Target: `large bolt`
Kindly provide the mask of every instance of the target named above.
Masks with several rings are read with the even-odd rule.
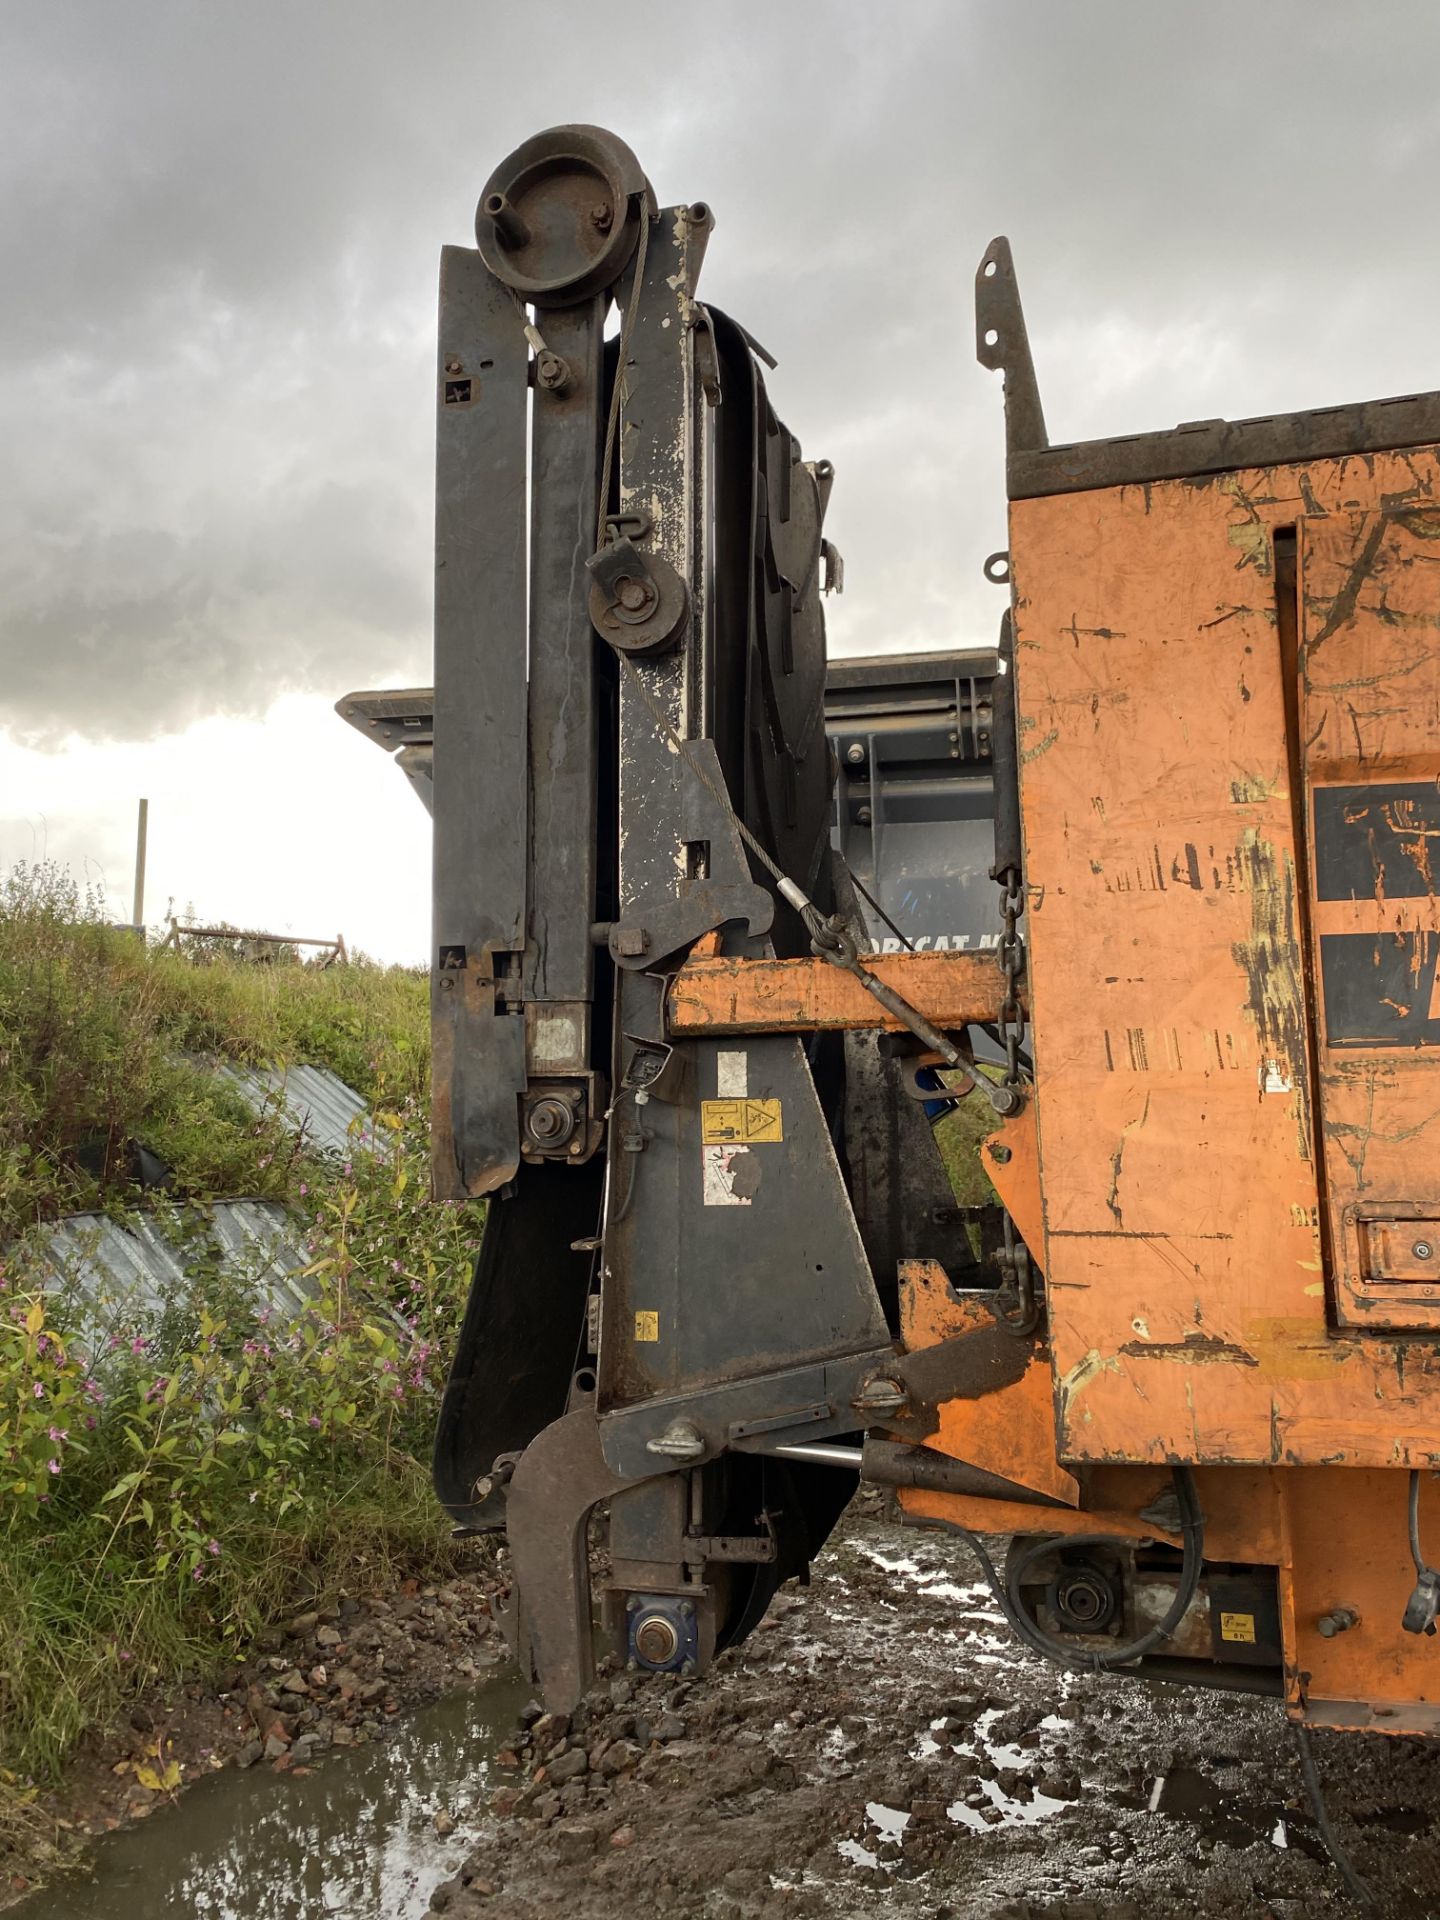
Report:
[[[592,226],[601,233],[609,231],[613,223],[613,210],[609,201],[601,201],[594,204],[589,210],[589,219]]]
[[[562,392],[569,383],[570,371],[567,363],[562,356],[548,350],[539,353],[536,363],[536,384],[542,389],[557,393]]]
[[[869,1414],[883,1414],[897,1411],[906,1405],[909,1397],[903,1384],[890,1376],[878,1375],[867,1378],[861,1385],[852,1402],[854,1409]]]
[[[1419,1239],[1412,1245],[1412,1253],[1415,1259],[1422,1261],[1430,1261],[1434,1256],[1434,1247],[1432,1242],[1424,1239]]]
[[[648,614],[658,604],[658,593],[649,581],[628,576],[620,576],[615,585],[615,604],[626,613],[633,615]]]
[[[662,1615],[653,1614],[644,1618],[634,1630],[633,1644],[636,1654],[642,1662],[653,1667],[661,1667],[674,1659],[679,1650],[679,1636],[674,1623]]]
[[[865,748],[860,742],[853,742],[846,750],[846,760],[852,764],[861,764],[865,758]]]
[[[1354,1609],[1346,1607],[1338,1607],[1317,1619],[1317,1630],[1321,1636],[1328,1639],[1359,1625],[1359,1614]]]

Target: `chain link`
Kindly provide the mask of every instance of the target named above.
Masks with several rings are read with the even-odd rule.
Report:
[[[1019,1056],[1024,1024],[1020,1006],[1019,988],[1025,967],[1025,948],[1017,927],[1019,918],[1024,909],[1023,891],[1013,869],[1007,869],[1001,877],[1002,897],[1002,930],[998,954],[1005,982],[997,1020],[997,1030],[1005,1049],[1006,1071],[1004,1085],[1020,1094],[1022,1083]]]
[[[991,1099],[997,1113],[1006,1118],[1020,1111],[1026,1098],[1019,1057],[1025,1024],[1020,1001],[1020,986],[1025,970],[1025,945],[1017,926],[1025,904],[1021,878],[1015,867],[1006,867],[996,874],[1001,890],[1002,930],[998,952],[1004,984],[995,1028],[1005,1051],[1005,1076]],[[1002,1272],[1002,1289],[1012,1303],[996,1311],[1004,1327],[1021,1337],[1029,1337],[1040,1323],[1040,1309],[1035,1288],[1035,1277],[1029,1253],[1007,1210],[1003,1215],[1003,1247],[997,1258]]]

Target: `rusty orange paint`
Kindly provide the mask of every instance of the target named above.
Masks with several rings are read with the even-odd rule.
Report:
[[[1043,1263],[1044,1249],[1043,1219],[1035,1107],[1032,1100],[985,1140],[981,1153],[981,1164],[1035,1261]]]
[[[903,1513],[915,1523],[964,1528],[990,1534],[1065,1534],[1103,1532],[1126,1538],[1157,1538],[1178,1546],[1180,1539],[1138,1516],[1170,1484],[1169,1470],[1150,1468],[1096,1468],[1085,1474],[1084,1501],[1079,1509],[1044,1508],[1022,1503],[902,1488],[897,1496]],[[1206,1554],[1212,1559],[1279,1565],[1282,1552],[1280,1497],[1283,1472],[1264,1468],[1198,1469],[1197,1488],[1206,1518]]]
[[[1419,563],[1437,552],[1440,459],[1429,449],[1013,502],[1010,529],[1038,1140],[1059,1456],[1068,1463],[1191,1461],[1392,1467],[1440,1459],[1440,1357],[1428,1344],[1373,1337],[1363,1324],[1336,1327],[1331,1300],[1347,1286],[1345,1150],[1363,1142],[1366,1191],[1377,1199],[1431,1200],[1440,1190],[1440,1160],[1423,1131],[1440,1113],[1430,1062],[1322,1057],[1318,1084],[1312,1037],[1323,1028],[1307,953],[1306,740],[1312,786],[1389,768],[1434,780],[1440,724],[1440,566]],[[1275,533],[1296,527],[1305,687],[1283,642],[1286,583],[1277,577]]]
[[[667,998],[667,1025],[671,1035],[715,1037],[759,1033],[870,1029],[901,1030],[901,1025],[850,973],[822,958],[756,959],[725,957],[689,958],[673,978]],[[993,1019],[1003,992],[1003,975],[993,953],[958,951],[865,956],[865,965],[942,1030],[961,1028],[973,1022]]]
[[[1415,1576],[1405,1545],[1408,1478],[1404,1473],[1321,1468],[1287,1473],[1282,1477],[1288,1550],[1282,1576],[1282,1609],[1289,1624],[1288,1697],[1293,1714],[1325,1725],[1370,1727],[1392,1733],[1440,1732],[1440,1666],[1433,1637],[1403,1633],[1400,1622]],[[1427,1552],[1440,1547],[1440,1489],[1427,1474],[1421,1484],[1421,1536]],[[1329,1638],[1319,1632],[1319,1620],[1339,1607],[1358,1615],[1357,1625]]]
[[[1407,1475],[1392,1471],[1343,1468],[1200,1467],[1194,1476],[1206,1523],[1206,1558],[1276,1568],[1288,1707],[1291,1716],[1319,1725],[1366,1728],[1396,1734],[1440,1733],[1440,1670],[1432,1638],[1404,1634],[1400,1622],[1414,1577],[1405,1547]],[[1083,1504],[1074,1511],[912,1489],[900,1489],[897,1502],[910,1523],[996,1534],[1069,1534],[1098,1531],[1125,1538],[1170,1538],[1139,1515],[1168,1484],[1168,1472],[1158,1468],[1100,1467],[1084,1470]],[[1422,1542],[1440,1541],[1440,1488],[1428,1475],[1422,1483]],[[1342,1607],[1357,1616],[1357,1624],[1334,1637],[1320,1633],[1320,1620]]]
[[[1038,1344],[1022,1377],[994,1393],[942,1403],[937,1427],[924,1441],[934,1450],[1073,1506],[1079,1498],[1076,1480],[1056,1459],[1051,1376],[1047,1352]],[[939,1263],[921,1258],[898,1263],[902,1345],[911,1352],[967,1333],[994,1328],[994,1316],[984,1294],[956,1292]]]

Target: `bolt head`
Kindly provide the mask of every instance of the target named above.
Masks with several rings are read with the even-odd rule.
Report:
[[[1434,1244],[1428,1240],[1418,1238],[1412,1247],[1412,1254],[1417,1260],[1428,1261],[1434,1257]]]
[[[613,209],[609,201],[600,201],[593,205],[589,212],[590,223],[600,232],[608,231],[613,223]]]
[[[854,742],[846,749],[846,760],[852,764],[859,764],[865,760],[865,748],[860,742]]]

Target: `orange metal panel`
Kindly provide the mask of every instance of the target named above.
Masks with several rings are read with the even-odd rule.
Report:
[[[1077,1482],[1056,1460],[1051,1376],[1047,1352],[1037,1344],[1025,1373],[1010,1385],[977,1398],[953,1400],[940,1405],[938,1426],[924,1441],[929,1448],[1074,1506],[1078,1498]],[[901,1338],[907,1352],[931,1346],[965,1333],[994,1327],[994,1317],[983,1295],[956,1293],[939,1263],[924,1259],[899,1262]]]
[[[1016,502],[1010,508],[1031,995],[1037,1043],[1037,1110],[1060,1457],[1067,1460],[1401,1463],[1440,1455],[1440,1374],[1433,1352],[1330,1331],[1322,1259],[1309,1034],[1315,1010],[1302,950],[1304,896],[1289,754],[1295,688],[1281,655],[1274,530],[1388,504],[1421,507],[1440,497],[1436,450],[1425,450]],[[1410,621],[1410,645],[1430,645]]]
[[[1386,508],[1300,522],[1301,645],[1309,879],[1312,894],[1314,994],[1319,1010],[1319,1099],[1335,1313],[1342,1325],[1440,1330],[1440,905],[1435,884],[1440,852],[1440,509]]]
[[[1033,1100],[986,1138],[983,1153],[984,1170],[1036,1263],[1043,1263],[1044,1236],[1035,1106]]]
[[[764,959],[712,957],[689,959],[674,976],[667,999],[667,1021],[671,1034],[720,1036],[750,1033],[848,1029],[901,1030],[901,1025],[849,972],[822,958]],[[864,956],[864,965],[943,1031],[994,1018],[1003,993],[1003,976],[994,953],[961,951]]]
[[[1435,1733],[1440,1727],[1440,1641],[1403,1632],[1400,1621],[1415,1578],[1407,1547],[1408,1477],[1405,1473],[1314,1469],[1283,1475],[1290,1565],[1281,1583],[1288,1611],[1287,1651],[1292,1709],[1319,1724],[1374,1727],[1387,1732]],[[1440,1558],[1440,1490],[1426,1474],[1421,1489],[1422,1545]],[[1358,1615],[1357,1625],[1328,1639],[1318,1631],[1321,1618],[1341,1607]]]

